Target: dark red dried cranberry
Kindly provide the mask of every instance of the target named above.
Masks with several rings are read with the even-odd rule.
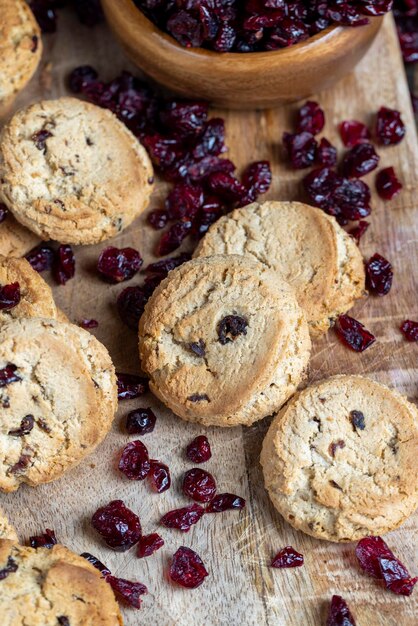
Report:
[[[363,324],[348,315],[340,315],[337,320],[335,326],[335,330],[340,340],[348,347],[357,352],[362,352],[374,343],[376,339],[370,332],[366,330]]]
[[[354,146],[345,156],[342,163],[342,170],[345,176],[358,178],[363,176],[374,170],[378,165],[380,158],[375,151],[374,147],[369,143],[362,143]]]
[[[109,569],[98,559],[93,555],[89,553],[85,552],[80,555],[80,556],[84,558],[92,565],[101,572],[104,578],[111,573]]]
[[[118,465],[120,471],[130,480],[144,480],[147,476],[149,474],[151,465],[147,448],[141,441],[137,440],[126,445],[123,450]]]
[[[271,567],[276,568],[293,568],[302,566],[304,563],[304,559],[303,555],[299,553],[291,546],[287,546],[279,551],[273,559],[271,563]]]
[[[188,347],[191,352],[197,356],[201,358],[205,357],[206,343],[201,339],[200,338],[198,342],[193,342],[188,344]]]
[[[147,217],[147,221],[155,230],[159,230],[164,229],[168,222],[168,215],[166,211],[157,209],[150,212]]]
[[[336,454],[337,449],[342,449],[345,447],[345,443],[343,440],[340,440],[333,442],[330,444],[328,449],[330,456],[334,458]]]
[[[246,504],[246,500],[234,494],[228,493],[222,493],[216,495],[210,502],[207,506],[205,510],[208,513],[218,513],[223,512],[227,510],[240,510],[244,508]]]
[[[351,148],[360,143],[367,142],[370,138],[370,132],[366,126],[362,123],[358,121],[354,120],[348,120],[342,122],[339,127],[341,139],[346,147]]]
[[[16,572],[18,570],[18,566],[14,559],[10,556],[9,555],[7,562],[6,567],[2,569],[0,569],[0,581],[5,579],[6,578],[12,573]]]
[[[122,500],[114,500],[104,507],[99,508],[94,514],[92,518],[92,524],[95,529],[102,537],[108,546],[121,551],[125,551],[137,543],[141,535],[141,527],[139,517],[129,509],[125,505]]]
[[[41,272],[51,269],[54,259],[54,250],[46,244],[42,243],[37,246],[33,248],[30,252],[26,254],[25,258],[29,262],[33,269],[40,273]]]
[[[68,79],[69,83],[70,90],[74,93],[81,93],[85,92],[88,87],[95,83],[98,77],[97,71],[92,67],[87,65],[75,68],[70,74]]]
[[[352,615],[346,602],[342,597],[337,595],[333,595],[330,605],[327,619],[326,626],[356,626],[356,623]]]
[[[362,569],[375,578],[381,578],[381,573],[377,559],[380,557],[390,558],[394,555],[382,538],[378,536],[370,536],[359,541],[355,550],[356,556]]]
[[[208,502],[212,500],[216,492],[216,484],[215,480],[211,474],[199,468],[193,468],[185,473],[183,481],[183,493],[194,500],[200,502]]]
[[[223,318],[218,324],[217,329],[218,339],[221,344],[224,345],[233,341],[240,335],[246,335],[247,333],[248,322],[243,318],[239,316],[235,315],[230,315]]]
[[[37,149],[41,151],[45,154],[47,150],[46,141],[46,140],[54,135],[47,130],[45,128],[34,133],[31,138],[33,142],[34,142]]]
[[[118,400],[125,400],[134,399],[143,395],[148,389],[148,380],[142,377],[136,375],[119,372],[116,374],[117,378]]]
[[[342,217],[342,223],[353,220],[358,220],[371,214],[370,199],[371,196],[369,187],[365,182],[358,179],[349,179],[343,178],[332,194],[331,203],[332,206],[326,211],[335,216],[339,222]]]
[[[186,453],[187,458],[194,463],[203,463],[208,461],[212,456],[209,442],[206,436],[198,436],[187,446]]]
[[[183,183],[177,183],[172,189],[168,195],[165,202],[165,208],[169,219],[180,219],[184,217],[190,218],[194,216],[204,201],[203,189],[198,185]]]
[[[357,244],[359,244],[360,240],[367,230],[370,224],[366,221],[364,220],[360,220],[357,226],[350,230],[349,229],[349,234],[354,238]]]
[[[97,268],[100,274],[108,281],[112,283],[117,283],[129,280],[139,271],[143,263],[143,261],[138,251],[132,248],[125,248],[119,249],[115,247],[109,247],[102,251],[99,257]]]
[[[386,295],[391,289],[393,277],[393,270],[390,262],[376,252],[365,264],[366,270],[366,285],[371,293],[381,296]]]
[[[83,318],[79,323],[79,326],[86,330],[90,329],[94,329],[98,327],[99,325],[98,321],[94,319],[87,318]]]
[[[252,163],[247,167],[242,176],[242,183],[247,191],[249,199],[254,200],[258,197],[258,195],[266,193],[270,188],[272,180],[272,174],[270,164],[268,161],[258,161]]]
[[[17,369],[16,365],[8,363],[5,368],[0,369],[0,388],[8,385],[12,383],[21,381],[23,379],[19,375],[15,373]]]
[[[61,245],[56,252],[52,268],[52,272],[55,279],[60,285],[65,285],[67,281],[73,278],[75,273],[75,260],[71,245]]]
[[[365,419],[364,415],[361,411],[353,410],[350,413],[350,420],[352,424],[353,428],[353,430],[364,430],[365,428]]]
[[[215,172],[210,174],[205,182],[208,186],[211,192],[220,197],[226,202],[240,202],[246,195],[246,189],[234,176],[229,173],[223,172]]]
[[[5,204],[0,202],[0,223],[2,223],[6,218],[9,212]]]
[[[170,511],[163,516],[161,520],[161,523],[168,528],[172,528],[177,529],[183,532],[188,532],[192,525],[196,524],[201,518],[205,512],[204,508],[197,504],[193,504],[189,506]]]
[[[418,341],[418,322],[410,320],[406,320],[401,324],[400,329],[404,336],[408,341]]]
[[[336,165],[337,161],[337,150],[326,138],[322,138],[318,146],[317,152],[316,159],[318,163],[325,166],[332,167]]]
[[[402,188],[402,185],[398,179],[396,175],[393,167],[388,167],[379,171],[376,177],[376,189],[380,197],[385,200],[390,200],[398,194]]]
[[[199,137],[197,142],[193,150],[193,157],[197,160],[209,155],[217,156],[226,151],[225,143],[225,124],[223,119],[219,118],[211,118],[205,125],[204,131]]]
[[[69,618],[66,616],[65,616],[62,615],[57,617],[57,621],[59,625],[60,626],[71,626]]]
[[[143,535],[140,539],[137,546],[137,556],[140,558],[148,557],[152,555],[164,545],[164,541],[160,535],[156,533],[154,533],[147,535]]]
[[[177,222],[170,227],[168,231],[163,234],[158,244],[156,251],[157,256],[164,256],[171,253],[178,248],[189,233],[192,227],[192,222],[185,217],[184,220]]]
[[[142,601],[140,597],[148,592],[147,587],[141,583],[127,580],[122,578],[118,578],[112,575],[107,575],[106,580],[110,585],[115,593],[121,598],[130,606],[139,609],[141,606]]]
[[[177,256],[169,258],[150,264],[146,267],[144,271],[148,273],[161,275],[163,277],[167,276],[168,272],[178,267],[187,261],[192,257],[187,253],[183,253]]]
[[[283,135],[283,142],[287,152],[291,166],[295,169],[301,169],[309,167],[314,164],[317,152],[317,141],[311,133],[307,132],[292,134],[285,132]]]
[[[54,530],[46,529],[44,533],[38,536],[30,536],[29,540],[31,548],[37,548],[42,547],[50,549],[58,543]]]
[[[200,135],[204,129],[208,114],[208,104],[201,102],[194,102],[169,100],[159,115],[163,124],[171,131],[181,136]]]
[[[119,315],[122,320],[127,326],[133,330],[138,331],[139,320],[143,313],[145,305],[151,295],[146,286],[136,286],[134,287],[128,287],[120,293],[117,299],[117,307]]]
[[[314,135],[320,133],[325,124],[325,116],[323,111],[320,107],[317,102],[307,101],[298,111],[296,119],[296,131],[300,133],[305,131]]]
[[[404,137],[406,130],[399,111],[385,107],[381,107],[377,114],[375,132],[379,142],[384,145],[389,145],[398,144]]]
[[[18,282],[8,284],[0,287],[0,310],[11,310],[20,303],[21,297],[20,286]]]
[[[56,31],[56,22],[57,18],[56,11],[56,3],[52,0],[31,0],[29,4],[43,33],[52,33]]]
[[[151,487],[156,493],[161,493],[169,489],[171,485],[171,479],[170,472],[168,466],[156,460],[150,460],[151,467],[148,476]]]
[[[128,413],[126,423],[126,429],[129,434],[134,434],[143,435],[153,431],[156,423],[156,416],[150,407],[146,408],[139,408]]]
[[[8,435],[12,436],[16,436],[20,437],[28,435],[32,431],[35,421],[34,416],[29,414],[24,417],[21,421],[19,428],[8,431]]]
[[[172,560],[169,573],[172,580],[181,586],[187,588],[195,588],[201,585],[208,573],[201,559],[198,554],[189,548],[182,546],[175,553]]]

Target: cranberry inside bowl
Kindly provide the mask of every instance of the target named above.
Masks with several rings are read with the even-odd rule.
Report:
[[[158,27],[130,0],[101,0],[109,25],[122,44],[128,56],[137,66],[158,83],[183,97],[206,100],[217,106],[238,109],[268,108],[295,101],[327,88],[351,71],[368,50],[379,30],[383,17],[368,17],[368,23],[358,27],[332,26],[301,42],[285,48],[256,52],[218,52],[204,48],[185,47]]]

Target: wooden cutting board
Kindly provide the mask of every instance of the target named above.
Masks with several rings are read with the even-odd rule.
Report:
[[[181,421],[149,395],[143,399],[121,403],[112,433],[93,455],[57,482],[34,489],[23,487],[17,493],[0,496],[0,500],[23,539],[46,527],[55,529],[58,538],[76,552],[89,551],[104,561],[115,575],[139,580],[149,586],[141,611],[124,610],[126,625],[177,626],[230,625],[318,626],[325,623],[328,603],[333,593],[341,594],[349,603],[359,626],[411,626],[416,623],[418,592],[409,598],[399,597],[382,589],[378,583],[360,572],[354,554],[354,544],[338,545],[310,538],[288,526],[274,510],[264,490],[259,461],[261,442],[271,420],[266,419],[249,428],[207,429]],[[366,257],[378,251],[393,262],[395,275],[393,288],[387,297],[368,299],[356,305],[352,313],[377,335],[377,343],[360,356],[341,346],[333,332],[314,343],[309,381],[339,373],[360,373],[397,388],[413,400],[418,401],[418,345],[405,342],[397,329],[404,318],[418,319],[418,216],[417,183],[418,147],[408,90],[393,23],[388,15],[376,42],[355,73],[318,98],[328,117],[324,135],[341,148],[336,129],[340,121],[351,118],[371,122],[373,114],[381,104],[401,110],[407,126],[407,136],[399,146],[381,149],[381,166],[394,166],[405,188],[396,200],[385,204],[374,195],[370,228],[360,246]],[[45,37],[43,67],[15,107],[43,98],[53,98],[66,94],[65,77],[74,66],[90,63],[109,79],[122,69],[133,69],[105,25],[90,31],[79,25],[72,16],[62,12],[57,35]],[[93,269],[103,245],[76,249],[77,276],[64,287],[53,287],[57,302],[73,322],[85,317],[97,318],[101,324],[94,334],[107,346],[119,371],[138,372],[137,337],[121,323],[114,308],[116,297],[123,287],[105,285]],[[300,172],[290,171],[283,162],[281,132],[291,128],[292,107],[262,112],[215,112],[225,118],[231,157],[240,167],[255,159],[270,159],[275,180],[267,197],[285,200],[301,198]],[[184,447],[194,436],[205,432],[212,444],[213,456],[207,467],[216,477],[220,491],[231,491],[246,497],[248,505],[244,512],[207,516],[186,535],[157,527],[162,513],[187,503],[180,490],[181,475],[192,466],[184,458]],[[152,457],[169,464],[174,482],[169,492],[153,495],[145,482],[131,483],[116,471],[117,454],[128,440],[122,426],[126,412],[140,406],[152,406],[159,418],[154,433],[143,437]],[[160,531],[167,544],[152,558],[138,560],[134,550],[121,554],[106,548],[90,528],[89,519],[98,506],[120,497],[141,516],[144,532]],[[191,546],[200,554],[210,573],[203,586],[191,592],[169,584],[166,571],[170,556],[181,545]],[[417,516],[387,536],[388,543],[413,572],[418,574],[418,561],[413,556]],[[151,261],[156,234],[140,219],[111,243],[120,247],[129,245],[140,249],[146,264]],[[273,554],[289,543],[305,555],[305,567],[286,571],[272,570],[268,565]],[[160,207],[167,187],[161,182],[153,196],[152,207]],[[141,283],[141,277],[128,284]]]

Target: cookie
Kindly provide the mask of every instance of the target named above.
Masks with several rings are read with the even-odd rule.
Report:
[[[42,52],[42,46],[40,29],[33,14],[24,0],[0,0],[0,65],[1,69],[0,76],[0,117],[6,116],[12,106],[17,93],[22,90],[32,77],[38,66]]]
[[[230,426],[241,424],[248,425],[277,410],[296,389],[304,373],[310,354],[310,341],[307,323],[292,291],[287,284],[261,264],[245,257],[220,255],[210,258],[195,259],[172,271],[155,291],[146,306],[139,327],[141,363],[144,371],[149,373],[151,390],[179,416],[187,420],[207,425]]]
[[[109,111],[74,98],[64,98],[36,103],[16,113],[0,134],[0,196],[17,220],[44,240],[53,239],[65,244],[95,244],[119,233],[144,211],[148,204],[153,187],[153,169],[146,151],[130,131]]]
[[[35,247],[40,241],[39,237],[16,221],[12,215],[9,212],[5,220],[0,222],[0,254],[9,257],[22,257]]]
[[[41,317],[49,319],[57,319],[58,313],[53,297],[51,289],[39,274],[34,270],[26,259],[8,258],[0,255],[0,287],[7,285],[18,283],[20,291],[20,302],[13,308],[0,310],[0,323],[4,322],[12,318],[20,318]]]
[[[0,507],[0,539],[9,539],[13,541],[17,541],[17,537],[16,532],[14,528],[10,523],[2,509]]]
[[[100,443],[110,428],[117,405],[116,379],[113,364],[105,347],[90,333],[74,325],[51,320],[33,318],[9,320],[0,326],[0,490],[8,492],[16,490],[22,482],[33,486],[54,480],[76,465]]]
[[[11,541],[0,539],[0,575],[0,608],[3,626],[123,626],[122,617],[111,587],[94,567],[84,558],[75,554],[61,545],[56,545],[51,549],[25,547]]]
[[[365,377],[351,375],[333,377],[315,384],[297,394],[274,419],[264,441],[261,456],[266,488],[275,507],[293,527],[315,537],[336,542],[354,541],[368,535],[381,535],[398,527],[413,513],[418,503],[418,412],[416,407],[397,392]]]
[[[317,335],[326,332],[333,320],[340,314],[350,309],[356,300],[364,294],[365,278],[363,259],[355,242],[338,224],[334,218],[327,215],[319,209],[297,202],[266,202],[262,204],[255,203],[236,210],[220,219],[212,225],[195,252],[194,257],[207,257],[216,254],[240,254],[250,256],[261,262],[287,281],[294,289],[300,306],[304,309],[312,334]]]

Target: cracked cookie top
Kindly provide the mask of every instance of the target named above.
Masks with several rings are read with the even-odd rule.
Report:
[[[394,529],[410,516],[418,504],[418,409],[398,393],[372,380],[359,376],[336,376],[313,385],[294,397],[273,420],[264,442],[261,457],[266,487],[275,506],[291,525],[313,536],[333,541],[353,541],[368,535],[379,535]]]
[[[236,210],[220,219],[211,226],[194,253],[194,257],[207,257],[217,254],[237,254],[250,256],[264,264],[285,280],[294,288],[298,302],[305,312],[311,330],[315,335],[327,331],[331,320],[352,307],[355,301],[363,295],[365,286],[365,275],[362,257],[354,241],[338,224],[334,218],[327,215],[321,210],[299,202],[266,202],[262,204],[255,203]]]
[[[52,320],[31,318],[10,320],[0,326],[0,490],[15,491],[22,482],[33,486],[58,478],[64,471],[80,462],[104,437],[110,428],[117,404],[116,379],[113,365],[105,347],[86,331],[76,326]]]
[[[0,613],[3,626],[25,626],[26,624],[44,626],[123,626],[122,616],[110,585],[102,578],[100,572],[83,558],[73,553],[62,545],[55,545],[52,549],[44,548],[37,549],[21,546],[11,541],[0,539]]]
[[[92,244],[110,238],[123,230],[147,207],[153,186],[153,171],[148,155],[137,139],[111,112],[74,98],[67,97],[36,103],[16,113],[0,135],[0,195],[17,220],[45,240],[51,239],[70,244]]]
[[[18,285],[18,289],[20,294],[20,299],[18,304],[12,308],[8,308],[0,309],[0,322],[6,321],[12,318],[21,318],[40,317],[53,319],[57,318],[57,310],[50,287],[25,259],[7,258],[0,255],[0,288],[10,285]]]
[[[298,384],[309,357],[310,345],[306,321],[290,287],[257,262],[241,256],[216,256],[193,260],[172,271],[156,290],[146,306],[140,322],[140,353],[143,369],[150,375],[152,391],[177,414],[186,419],[201,421],[206,424],[233,425],[255,421],[281,406]]]

